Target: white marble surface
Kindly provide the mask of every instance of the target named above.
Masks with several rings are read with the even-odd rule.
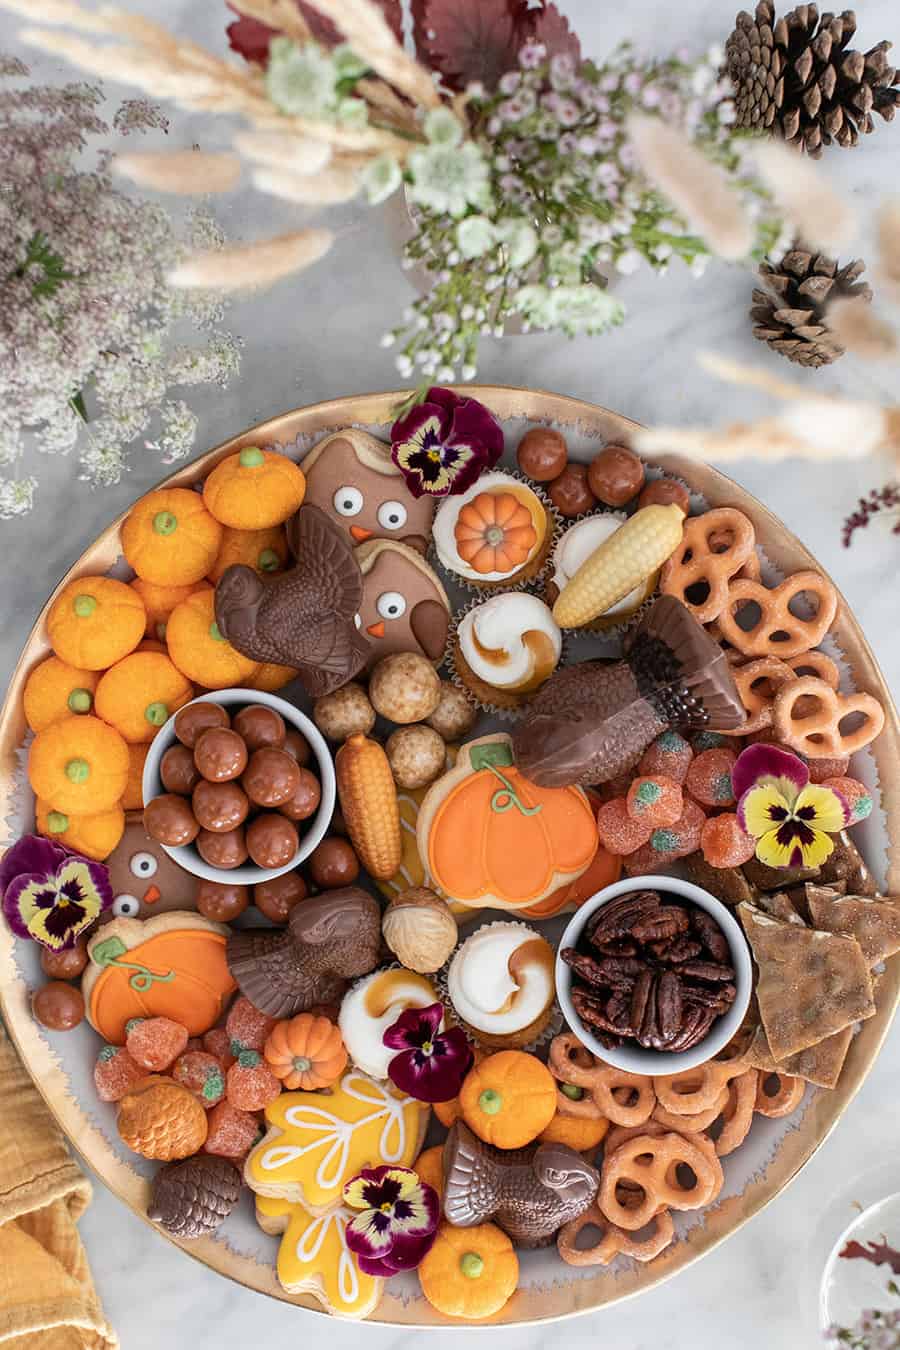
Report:
[[[627,1304],[559,1326],[479,1332],[500,1350],[565,1344],[572,1350],[604,1341],[626,1350],[770,1346],[782,1350],[815,1343],[815,1292],[827,1248],[850,1216],[850,1202],[864,1187],[864,1174],[896,1153],[900,1040],[895,1032],[844,1120],[788,1190],[737,1235],[677,1279]],[[587,398],[649,423],[749,416],[759,405],[755,396],[714,384],[696,368],[694,353],[704,348],[755,360],[781,376],[794,373],[751,337],[746,315],[753,280],[745,273],[718,265],[700,283],[674,272],[663,281],[638,276],[620,284],[631,313],[626,325],[606,338],[568,342],[548,336],[485,342],[479,374],[487,382],[529,385]],[[202,420],[200,451],[263,417],[322,398],[397,386],[389,355],[377,341],[407,297],[407,285],[376,215],[345,208],[343,237],[324,265],[233,313],[232,326],[246,342],[242,375],[226,392],[202,390],[191,399]],[[331,1323],[245,1291],[191,1262],[147,1227],[98,1183],[93,1204],[81,1224],[101,1295],[127,1350],[214,1344],[221,1350],[292,1344],[297,1338],[326,1336],[337,1350],[364,1342],[375,1350],[400,1350],[419,1339],[415,1333]],[[900,683],[900,612],[894,584],[900,545],[884,524],[872,526],[848,553],[840,547],[840,524],[859,494],[891,477],[889,462],[834,465],[819,473],[797,464],[775,469],[747,462],[732,474],[782,516],[831,572],[858,614],[892,687]],[[86,544],[115,514],[163,475],[155,453],[137,451],[132,472],[115,490],[93,494],[77,483],[72,461],[44,462],[38,509],[33,518],[0,527],[0,546],[14,562],[0,621],[0,668],[9,675],[28,626],[49,590]],[[646,49],[663,51],[685,41],[702,48],[728,34],[734,0],[637,0],[611,7],[592,0],[561,0],[590,54],[600,56],[626,35]],[[880,128],[854,152],[832,151],[824,169],[850,190],[863,216],[897,177],[900,127]],[[152,13],[175,28],[224,50],[225,9],[216,0],[124,0],[125,8]],[[229,234],[245,238],[287,227],[298,213],[239,192],[221,211]],[[846,358],[830,370],[798,374],[818,386],[872,395],[890,389],[890,377]],[[858,10],[861,48],[898,32],[895,0],[863,0]],[[175,112],[169,142],[216,144],[215,131],[207,119]],[[59,63],[34,62],[41,75],[63,74]],[[11,45],[12,21],[3,15],[3,46]],[[862,232],[858,252],[871,252],[871,230]],[[432,1344],[449,1343],[450,1333],[439,1332]]]

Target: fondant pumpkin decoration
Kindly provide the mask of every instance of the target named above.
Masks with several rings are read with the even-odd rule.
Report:
[[[149,744],[145,742],[128,743],[129,769],[127,782],[121,801],[121,806],[124,812],[142,811],[144,805],[142,784],[144,764],[149,750]]]
[[[328,1018],[304,1012],[288,1020],[278,1022],[266,1039],[264,1057],[271,1071],[287,1089],[300,1089],[312,1091],[329,1087],[338,1079],[347,1065],[348,1057],[340,1031]]]
[[[129,763],[127,744],[117,731],[95,716],[70,715],[38,732],[29,750],[28,777],[36,796],[52,803],[54,808],[69,815],[93,815],[109,809],[120,801],[128,779]]]
[[[130,584],[144,603],[146,614],[145,638],[164,644],[168,618],[175,606],[199,588],[199,583],[181,586],[158,585],[137,577]]]
[[[150,742],[173,714],[194,696],[193,686],[165,653],[143,651],[130,654],[103,674],[97,687],[95,701],[97,715],[114,727],[129,742]]]
[[[306,483],[302,470],[283,454],[249,445],[220,462],[206,479],[203,491],[203,501],[209,511],[224,525],[241,530],[260,530],[284,523],[299,507],[304,499]]]
[[[271,1235],[283,1234],[276,1261],[276,1268],[279,1284],[290,1294],[309,1293],[331,1313],[350,1319],[364,1318],[378,1306],[385,1280],[361,1271],[356,1258],[346,1244],[346,1227],[355,1214],[344,1205],[339,1205],[320,1215],[313,1214],[302,1205],[266,1195],[256,1195],[256,1219],[263,1231]]]
[[[431,1305],[444,1315],[474,1321],[481,1321],[499,1312],[517,1289],[519,1274],[518,1259],[512,1241],[498,1226],[488,1223],[462,1228],[442,1221],[433,1245],[420,1264],[417,1271],[424,1295]]]
[[[129,1019],[164,1016],[184,1026],[191,1037],[201,1036],[217,1022],[236,986],[225,960],[225,945],[229,929],[191,912],[172,911],[147,920],[117,918],[99,929],[88,942],[89,962],[81,983],[89,1022],[109,1044],[123,1045]]]
[[[483,493],[479,494],[460,508],[454,531],[458,553],[461,559],[480,574],[511,572],[525,564],[538,540],[531,513],[513,493]]]
[[[298,677],[298,671],[293,667],[270,663],[262,663],[246,681],[246,687],[266,692],[277,692]]]
[[[433,882],[442,892],[467,905],[515,910],[536,904],[583,874],[596,856],[598,844],[596,822],[585,792],[576,787],[541,789],[523,777],[515,765],[510,735],[497,732],[461,747],[455,766],[430,787],[421,806],[417,823],[417,845]]]
[[[198,582],[205,577],[215,561],[221,543],[222,527],[206,508],[200,495],[192,490],[174,487],[155,490],[139,500],[126,518],[121,530],[121,541],[125,558],[140,578],[161,586],[183,586]]]
[[[52,723],[70,715],[84,715],[92,711],[95,691],[99,676],[96,671],[76,668],[51,655],[33,669],[26,680],[23,692],[24,711],[27,724],[36,733]]]
[[[123,808],[117,804],[105,811],[89,816],[71,816],[54,808],[52,804],[37,798],[35,810],[37,832],[75,852],[97,861],[104,861],[118,846],[125,829],[125,814]]]
[[[209,581],[215,584],[230,565],[239,564],[251,567],[261,575],[270,575],[284,570],[288,559],[288,547],[284,528],[280,525],[257,530],[246,530],[223,527],[219,551],[208,575]]]
[[[107,577],[82,577],[66,584],[51,606],[47,619],[47,632],[54,653],[63,661],[77,668],[102,671],[120,660],[137,646],[144,634],[146,623],[146,612],[139,594],[129,584]]]
[[[432,1103],[435,1116],[448,1130],[461,1115],[461,1108],[459,1096],[444,1102]],[[487,1052],[477,1045],[472,1045],[473,1061],[473,1068],[481,1063],[486,1057]]]
[[[242,655],[221,634],[215,618],[215,592],[210,586],[196,591],[172,610],[167,626],[168,655],[181,672],[204,689],[219,689],[243,685],[257,671],[257,663]]]
[[[557,1103],[556,1083],[546,1065],[535,1056],[522,1051],[510,1050],[489,1055],[469,1071],[459,1095],[461,1115],[467,1125],[485,1142],[503,1149],[520,1148],[533,1141],[550,1123],[556,1113]]]

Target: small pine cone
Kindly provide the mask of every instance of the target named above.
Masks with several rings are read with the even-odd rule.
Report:
[[[148,1217],[176,1237],[192,1239],[214,1232],[231,1212],[237,1202],[241,1188],[241,1177],[236,1167],[224,1157],[198,1155],[181,1162],[165,1166],[154,1177]]]
[[[769,130],[817,159],[826,145],[853,146],[874,128],[874,113],[891,122],[900,101],[897,70],[889,63],[890,42],[882,41],[864,53],[848,47],[857,29],[854,11],[820,14],[815,4],[801,4],[777,20],[772,0],[760,0],[753,16],[743,10],[736,18],[736,28],[726,44],[725,66],[735,88],[736,126],[754,131]]]
[[[855,260],[841,268],[836,261],[798,245],[788,252],[777,266],[764,262],[758,271],[767,289],[754,289],[751,311],[754,336],[793,362],[809,367],[820,367],[837,359],[845,350],[827,326],[826,307],[837,299],[858,298],[871,300],[872,292],[868,284],[857,281],[866,266],[861,260]]]

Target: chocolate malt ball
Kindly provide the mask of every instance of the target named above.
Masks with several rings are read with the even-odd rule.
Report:
[[[197,784],[192,796],[193,813],[200,827],[211,832],[222,833],[236,828],[245,822],[249,809],[249,803],[246,795],[235,782],[210,783],[204,780]]]
[[[250,822],[246,831],[246,846],[251,859],[257,866],[267,869],[279,868],[291,862],[297,852],[299,844],[297,829],[291,821],[278,813],[263,813]]]
[[[192,811],[190,803],[183,797],[168,792],[153,799],[144,807],[143,818],[145,828],[152,838],[170,847],[180,847],[191,843],[197,836],[200,827]]]
[[[243,739],[233,730],[226,728],[212,728],[200,732],[194,747],[194,756],[196,767],[203,778],[210,782],[221,782],[235,780],[243,773],[248,761],[248,751]]]
[[[85,1013],[84,999],[79,988],[67,983],[55,981],[45,985],[36,991],[32,999],[32,1011],[36,1020],[49,1030],[58,1031],[66,1031],[74,1028],[83,1020]]]
[[[230,870],[242,865],[247,860],[248,854],[243,826],[224,833],[201,830],[196,839],[196,845],[201,857],[212,867],[223,870]]]
[[[359,863],[352,845],[345,839],[335,836],[328,836],[321,842],[308,859],[308,868],[310,877],[314,884],[321,889],[333,889],[353,885],[359,874]]]
[[[247,886],[234,883],[219,882],[201,878],[198,883],[196,904],[198,912],[204,917],[214,922],[229,923],[239,916],[249,906],[249,891]]]
[[[265,747],[255,751],[250,758],[242,778],[242,786],[251,802],[263,807],[276,807],[290,800],[296,791],[300,781],[300,767],[292,756],[281,748]]]
[[[534,427],[525,434],[519,443],[516,453],[518,466],[522,473],[534,481],[541,483],[548,483],[559,477],[567,465],[568,455],[566,440],[560,432],[545,427]]]
[[[568,519],[576,517],[592,510],[596,503],[596,498],[589,484],[587,466],[579,463],[569,463],[560,476],[548,485],[547,493],[560,515]]]
[[[257,883],[254,888],[254,901],[258,910],[273,923],[280,925],[286,924],[293,907],[307,897],[308,891],[306,883],[298,871],[283,873],[281,876]]]
[[[284,720],[276,710],[264,704],[254,704],[241,709],[232,721],[233,729],[243,738],[249,753],[266,746],[282,747],[287,733]]]
[[[193,749],[201,733],[211,728],[229,728],[231,719],[225,708],[212,702],[198,702],[187,705],[176,714],[174,725],[175,736],[186,748]]]
[[[600,501],[609,506],[618,507],[627,503],[640,492],[645,480],[644,466],[638,455],[626,447],[618,445],[607,445],[593,459],[588,469],[588,481],[591,490]]]

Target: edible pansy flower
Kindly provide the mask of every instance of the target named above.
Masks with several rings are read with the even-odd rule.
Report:
[[[503,452],[503,433],[497,421],[483,404],[472,398],[462,398],[448,389],[433,387],[427,391],[424,401],[417,404],[391,427],[391,458],[403,474],[409,491],[417,498],[427,495],[441,497],[463,493],[474,483],[482,471],[494,467]]]
[[[438,1193],[411,1169],[384,1165],[371,1169],[364,1169],[344,1186],[343,1201],[358,1212],[346,1226],[346,1245],[356,1256],[360,1270],[369,1275],[385,1278],[399,1272],[414,1269],[429,1251],[435,1240],[440,1212]]]
[[[775,868],[817,867],[827,859],[835,845],[830,835],[840,832],[851,820],[851,811],[846,798],[832,787],[810,783],[807,765],[796,755],[768,744],[758,743],[743,750],[732,769],[732,783],[737,802],[737,815],[741,827],[756,840],[756,856],[762,863]]]
[[[55,951],[71,947],[82,932],[89,927],[112,902],[113,896],[107,866],[73,853],[39,836],[25,836],[10,848],[0,863],[0,890],[3,912],[12,931],[22,938],[30,938]]]
[[[439,1002],[427,1007],[406,1009],[383,1035],[384,1046],[399,1051],[389,1063],[388,1074],[392,1082],[408,1096],[430,1103],[448,1101],[456,1097],[473,1061],[473,1055],[464,1032],[458,1027],[442,1031],[443,1007]]]

